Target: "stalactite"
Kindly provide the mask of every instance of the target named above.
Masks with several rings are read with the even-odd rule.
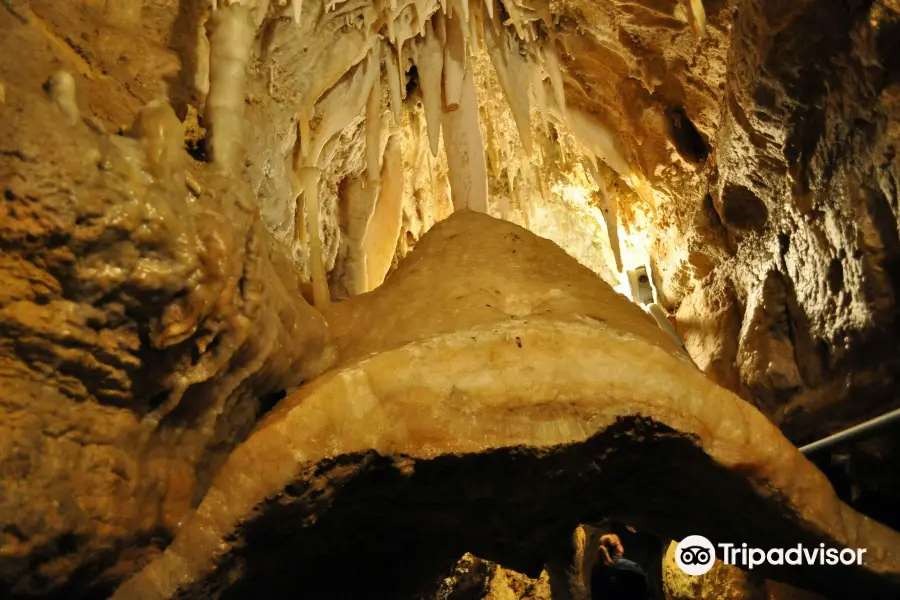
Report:
[[[309,154],[304,161],[304,166],[317,166],[324,146],[331,138],[342,130],[363,110],[376,80],[381,74],[379,53],[373,50],[364,64],[358,65],[352,77],[338,84],[321,104],[323,113],[315,132]]]
[[[449,111],[455,111],[459,106],[463,82],[467,68],[467,51],[462,29],[464,29],[459,19],[449,16],[445,19],[446,31],[446,42],[444,47],[443,68],[443,82],[445,109]]]
[[[366,263],[367,291],[373,289],[382,283],[391,265],[400,232],[402,217],[403,191],[405,182],[402,155],[402,136],[398,133],[389,138],[385,152],[381,178],[381,187],[375,207],[364,236],[363,245]]]
[[[306,214],[307,214],[306,205],[305,201],[306,197],[303,193],[303,184],[298,174],[292,177],[292,183],[295,196],[295,229],[296,240],[299,247],[305,248],[309,242]]]
[[[479,110],[474,79],[474,65],[470,63],[464,74],[459,105],[456,111],[443,113],[442,121],[444,144],[446,152],[453,204],[456,210],[467,208],[481,212],[487,212],[487,177],[484,147],[479,120]]]
[[[401,101],[406,100],[406,87],[405,83],[406,75],[406,63],[403,52],[404,42],[398,39],[398,42],[396,46],[397,62],[397,71],[399,75],[399,83],[398,87]]]
[[[429,0],[412,0],[415,7],[418,33],[424,35],[425,24],[429,17],[430,16],[427,10],[426,4]]]
[[[617,271],[621,273],[623,268],[618,232],[618,202],[616,196],[609,194],[605,180],[597,168],[597,164],[582,164],[586,171],[591,177],[598,189],[597,195],[600,205],[600,209],[604,219],[609,243],[613,253]]]
[[[427,131],[432,155],[436,157],[439,149],[441,116],[442,92],[441,86],[443,67],[443,49],[430,20],[425,25],[423,39],[419,41],[418,74],[423,100],[423,106],[426,119]]]
[[[706,28],[706,15],[704,6],[702,0],[687,0],[687,11],[689,15],[691,26],[694,33],[700,40],[705,36]]]
[[[310,140],[310,109],[304,105],[301,105],[297,118],[297,132],[300,149],[300,156],[302,160],[309,156]]]
[[[483,31],[484,21],[484,6],[477,0],[473,0],[469,7],[470,13],[468,21],[468,35],[470,51],[473,56],[484,49]]]
[[[631,170],[625,157],[620,149],[614,132],[606,126],[595,116],[585,111],[572,107],[568,107],[566,121],[570,132],[592,153],[599,157],[624,178],[630,178]]]
[[[402,115],[401,111],[402,105],[400,86],[401,86],[401,74],[398,69],[398,64],[395,59],[392,45],[386,45],[384,54],[385,58],[386,73],[388,80],[391,107],[395,122],[398,126],[402,125]]]
[[[519,6],[515,2],[515,0],[508,0],[503,5],[506,9],[509,15],[509,20],[513,26],[519,39],[525,39],[526,36],[524,28],[524,20]]]
[[[244,92],[246,85],[246,70],[250,59],[252,42],[255,32],[250,9],[239,3],[217,10],[212,17],[212,33],[210,41],[210,88],[205,110],[205,119],[209,132],[209,147],[213,162],[227,171],[233,171],[239,167],[241,160],[243,123],[244,119]]]
[[[460,9],[461,20],[463,25],[468,25],[470,19],[469,0],[447,0],[451,3],[455,1],[458,5]]]
[[[537,108],[541,119],[542,128],[545,136],[549,136],[548,112],[546,91],[543,82],[544,71],[537,62],[531,64],[531,71],[532,83],[531,87],[535,102]]]
[[[548,40],[541,48],[540,50],[544,65],[550,80],[557,106],[564,118],[567,108],[563,80],[558,57],[556,46],[552,40]]]
[[[523,146],[528,156],[533,153],[530,116],[529,88],[531,76],[529,63],[519,55],[517,40],[504,28],[500,28],[499,32],[486,24],[484,28],[485,32],[485,44],[499,82],[511,110]]]
[[[486,145],[487,154],[491,169],[491,171],[495,178],[500,178],[501,165],[499,154],[497,149],[496,134],[494,127],[493,119],[487,104],[480,106],[479,111],[482,123],[485,125]]]
[[[381,121],[382,107],[381,84],[381,68],[380,60],[377,66],[378,71],[368,95],[366,107],[366,152],[368,180],[374,182],[379,180],[381,168]],[[380,49],[380,44],[375,46]]]
[[[302,16],[303,0],[290,0],[292,8],[292,16],[295,24],[300,24]]]
[[[320,229],[318,189],[321,172],[318,168],[306,167],[300,170],[300,178],[305,197],[306,213],[306,221],[310,244],[309,254],[310,270],[315,306],[320,309],[328,307],[331,301],[326,274]]]

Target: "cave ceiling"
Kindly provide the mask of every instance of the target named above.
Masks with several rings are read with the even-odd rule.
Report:
[[[415,553],[419,580],[398,578],[395,597],[408,597],[467,551],[537,578],[548,559],[539,549],[564,544],[573,527],[611,514],[625,517],[670,540],[694,532],[849,544],[862,539],[878,550],[878,561],[849,574],[765,572],[765,577],[823,593],[856,589],[890,598],[900,581],[898,443],[889,434],[807,461],[793,448],[900,406],[900,203],[900,2],[742,0],[2,0],[0,24],[0,597],[107,597],[121,584],[119,598],[236,597],[250,588],[280,593],[292,583],[276,554],[294,553],[313,564],[303,586],[331,577],[352,552],[332,539],[345,535],[371,560],[383,536],[403,531],[366,576],[389,573],[391,561]],[[646,269],[654,299],[684,346],[673,341],[623,296],[639,268]],[[726,526],[703,511],[704,485],[744,519]],[[644,485],[678,498],[665,508],[632,499]],[[664,459],[699,473],[683,481],[653,464]],[[622,490],[593,507],[573,503],[618,484]],[[482,468],[486,472],[452,493],[434,481],[465,481]],[[484,505],[509,512],[474,526]],[[280,519],[305,525],[279,539]],[[450,538],[425,549],[420,536]],[[630,387],[649,370],[648,390]],[[275,537],[268,554],[252,551]]]

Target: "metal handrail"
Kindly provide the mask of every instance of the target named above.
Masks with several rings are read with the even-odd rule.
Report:
[[[826,437],[817,441],[799,448],[800,452],[807,455],[833,446],[842,443],[867,438],[879,432],[895,422],[900,422],[900,407],[884,414]]]

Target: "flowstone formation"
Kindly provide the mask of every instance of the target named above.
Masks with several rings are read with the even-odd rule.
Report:
[[[871,561],[858,570],[765,572],[765,576],[832,593],[890,595],[897,578],[895,534],[840,504],[824,479],[774,428],[799,445],[898,405],[899,138],[900,8],[896,0],[843,3],[722,0],[4,0],[0,5],[0,596],[86,598],[132,593],[242,596],[299,582],[344,581],[348,564],[362,573],[355,596],[443,593],[433,586],[466,551],[474,562],[457,578],[496,595],[586,594],[569,578],[571,534],[578,521],[620,514],[668,538],[701,531],[767,545],[798,540],[869,546]],[[897,440],[883,437],[818,457],[846,503],[897,529]],[[675,326],[691,359],[638,309],[612,293],[645,266],[657,312]],[[778,586],[725,569],[700,583],[701,593]],[[306,560],[306,569],[284,561],[279,549]]]
[[[509,223],[467,210],[436,225],[385,284],[372,293],[336,305],[326,314],[342,354],[338,366],[283,400],[229,456],[195,514],[164,553],[115,593],[119,599],[238,598],[249,594],[282,595],[296,588],[326,590],[341,580],[336,596],[399,598],[431,582],[466,551],[536,577],[580,522],[593,522],[611,513],[641,522],[645,528],[675,539],[700,531],[715,539],[740,539],[765,549],[803,543],[867,547],[870,557],[861,568],[769,568],[769,575],[821,591],[889,597],[900,587],[900,535],[850,509],[838,500],[826,479],[752,406],[706,379],[652,319],[553,244]]]

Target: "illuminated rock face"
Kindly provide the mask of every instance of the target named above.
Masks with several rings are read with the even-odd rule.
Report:
[[[900,14],[896,0],[853,3],[669,0],[626,3],[603,0],[196,1],[8,0],[0,11],[0,403],[0,594],[104,595],[166,547],[202,499],[219,466],[278,398],[339,360],[329,340],[334,329],[343,366],[426,338],[523,318],[544,310],[563,322],[630,321],[594,276],[564,260],[536,274],[464,232],[451,243],[468,255],[441,264],[461,289],[449,291],[409,265],[445,251],[422,236],[436,223],[465,207],[506,219],[551,240],[610,284],[620,283],[622,270],[648,264],[660,303],[671,313],[694,361],[711,379],[758,406],[795,441],[808,441],[883,410],[897,398],[898,183],[900,176],[897,42]],[[881,500],[880,518],[892,519],[900,490],[885,466],[896,464],[897,444],[889,438],[848,451],[853,494]],[[536,542],[513,552],[487,549],[529,569],[540,562]],[[387,291],[326,310],[329,304],[376,288],[387,274]],[[443,555],[422,552],[422,575],[442,567]],[[568,511],[566,498],[549,495],[541,509]],[[547,529],[530,534],[544,543],[569,516]],[[540,530],[526,516],[510,514],[513,525]],[[538,481],[549,464],[528,455]],[[655,438],[658,425],[624,424]],[[391,274],[400,259],[423,244],[401,271]],[[543,435],[539,419],[528,422],[528,435]],[[672,453],[692,465],[703,455]],[[423,330],[422,314],[440,318]],[[483,274],[473,289],[469,269]],[[651,323],[640,335],[659,336]]]
[[[282,401],[230,455],[198,509],[163,555],[117,591],[116,598],[200,598],[224,590],[223,597],[285,593],[296,586],[322,590],[343,573],[341,593],[400,598],[430,583],[465,551],[536,576],[555,550],[563,548],[578,523],[595,521],[612,512],[677,540],[694,531],[719,540],[740,539],[765,548],[820,542],[868,547],[873,559],[857,571],[816,568],[772,570],[767,573],[817,590],[866,589],[869,594],[889,595],[900,585],[900,536],[839,503],[826,479],[755,408],[706,379],[648,316],[551,243],[510,223],[464,211],[435,226],[384,285],[373,292],[335,306],[327,315],[343,354],[338,366]]]

